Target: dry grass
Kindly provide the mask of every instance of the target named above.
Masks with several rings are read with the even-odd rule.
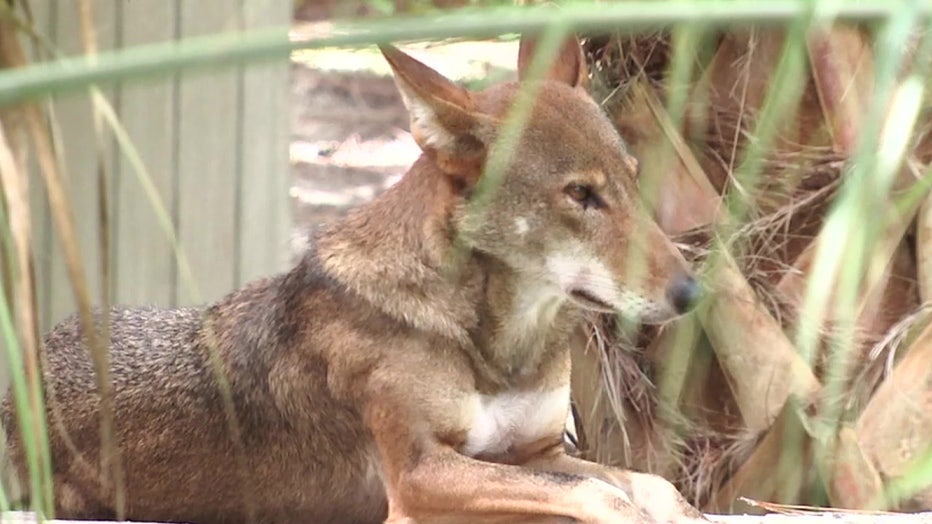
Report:
[[[657,209],[661,225],[690,245],[695,261],[709,268],[712,304],[699,314],[705,331],[671,337],[679,326],[620,335],[615,322],[597,318],[590,324],[589,351],[578,352],[577,361],[589,359],[580,373],[598,373],[603,381],[602,395],[577,394],[583,429],[597,434],[583,451],[593,458],[674,476],[687,497],[710,510],[727,509],[739,494],[793,503],[829,503],[854,507],[877,507],[893,474],[870,452],[871,438],[889,443],[893,435],[876,436],[882,424],[869,418],[885,383],[892,392],[903,353],[922,360],[924,344],[913,333],[927,325],[929,317],[919,299],[916,236],[911,230],[919,204],[880,220],[887,223],[875,253],[881,265],[861,281],[854,332],[843,358],[833,348],[848,331],[840,311],[831,313],[818,325],[821,341],[811,369],[793,345],[801,315],[807,315],[805,296],[825,219],[835,203],[864,118],[873,83],[870,37],[858,28],[842,27],[814,35],[810,44],[810,73],[793,120],[782,124],[771,147],[765,153],[754,188],[744,186],[735,174],[756,138],[754,130],[767,97],[768,81],[781,58],[784,33],[774,30],[712,35],[705,39],[712,50],[698,49],[689,85],[670,85],[672,43],[670,34],[590,38],[587,43],[594,73],[594,96],[602,101],[631,148],[642,156],[660,150],[675,157],[642,174],[661,178]],[[749,204],[747,218],[721,238],[724,199],[739,198]],[[930,159],[923,146],[930,122],[921,120],[913,142],[913,169]],[[809,425],[840,409],[841,425],[827,434]],[[687,91],[684,115],[670,115],[663,112],[677,92]],[[789,463],[820,471],[821,475],[780,475]],[[678,383],[671,398],[655,385],[672,375]],[[929,423],[927,414],[921,420],[886,433],[915,432]],[[927,507],[928,491],[902,503],[905,508]],[[695,180],[697,172],[709,185],[683,189],[684,172]],[[901,175],[896,187],[908,187],[918,176]],[[851,479],[850,465],[860,463],[863,476]],[[923,371],[908,380],[922,391]],[[705,256],[725,246],[732,256]],[[783,407],[795,397],[804,411]],[[914,460],[923,453],[913,445],[907,454]],[[579,377],[576,390],[593,381]],[[883,477],[866,473],[876,467]],[[664,208],[664,198],[677,201]]]
[[[580,453],[600,461],[659,473],[675,480],[690,500],[709,510],[727,511],[739,495],[782,502],[858,507],[932,508],[932,488],[910,485],[919,459],[932,455],[932,361],[929,306],[932,295],[932,203],[921,183],[932,157],[932,130],[927,99],[905,154],[907,161],[883,196],[902,204],[877,214],[878,240],[863,271],[849,284],[854,298],[851,310],[835,303],[836,288],[815,324],[815,351],[802,354],[803,324],[813,319],[808,291],[818,274],[819,246],[835,232],[825,227],[858,154],[858,138],[869,126],[869,110],[885,62],[874,59],[874,36],[861,28],[839,26],[812,33],[806,47],[810,61],[792,117],[778,120],[773,139],[757,152],[769,102],[783,95],[768,92],[784,57],[788,32],[774,29],[701,34],[685,60],[677,52],[682,32],[588,38],[586,45],[593,72],[592,90],[643,163],[649,197],[661,226],[684,246],[688,258],[705,269],[712,297],[697,315],[663,327],[636,328],[604,316],[593,317],[575,338],[573,387]],[[90,302],[79,249],[109,250],[107,246],[78,246],[51,130],[39,105],[2,113],[0,143],[3,225],[0,240],[5,263],[0,265],[4,305],[15,305],[16,333],[24,355],[21,414],[42,413],[37,384],[39,358],[29,224],[27,139],[36,154],[85,327],[90,326]],[[0,58],[7,68],[25,63],[10,18],[0,18]],[[912,69],[924,68],[921,40],[912,37],[894,83],[901,86]],[[79,3],[85,51],[95,53],[94,25],[88,22],[91,2]],[[32,451],[33,493],[41,493],[48,462],[38,449]],[[743,162],[758,153],[760,160],[749,179]],[[683,66],[683,83],[671,86],[676,60]],[[24,425],[40,436],[46,431],[38,417]],[[95,350],[97,369],[106,370],[106,355]],[[99,373],[103,402],[107,404],[106,373]],[[737,219],[731,216],[736,201],[745,213]],[[103,133],[102,117],[95,114],[96,133]],[[482,66],[472,76],[485,77],[489,72]],[[103,347],[106,332],[90,346]],[[109,238],[105,219],[100,237]],[[111,431],[104,416],[103,435]]]

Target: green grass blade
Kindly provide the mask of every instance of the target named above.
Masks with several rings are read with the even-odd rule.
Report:
[[[514,7],[415,17],[405,17],[338,24],[329,35],[305,41],[289,42],[285,26],[186,39],[182,41],[141,46],[97,55],[96,59],[76,58],[34,65],[0,75],[0,106],[55,93],[78,90],[90,85],[165,76],[183,71],[202,72],[256,62],[282,59],[295,49],[363,46],[385,42],[465,37],[482,38],[523,31],[540,32],[557,22],[579,31],[648,31],[680,24],[699,24],[719,28],[743,26],[766,23],[780,24],[795,20],[811,10],[809,0],[762,0],[740,3],[726,0],[662,2],[641,1],[621,3],[576,3],[555,9],[544,6],[519,8]],[[896,13],[901,4],[880,0],[864,0],[857,3],[846,3],[838,8],[837,19],[845,21],[869,21],[884,20]],[[932,4],[925,2],[915,12],[918,19],[928,18],[932,13]]]

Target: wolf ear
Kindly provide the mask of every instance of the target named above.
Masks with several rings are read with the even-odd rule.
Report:
[[[485,161],[486,153],[492,137],[494,118],[478,111],[470,92],[458,86],[429,67],[392,46],[384,45],[379,48],[393,70],[395,80],[411,117],[411,132],[419,147],[446,173],[456,178],[461,182],[471,183],[478,179]]]
[[[544,76],[545,80],[562,82],[573,87],[585,88],[588,81],[588,71],[582,48],[575,35],[570,34],[563,42],[548,71]],[[537,41],[535,36],[523,35],[520,41],[518,57],[518,71],[520,80],[525,80],[527,76],[527,71],[537,49]]]

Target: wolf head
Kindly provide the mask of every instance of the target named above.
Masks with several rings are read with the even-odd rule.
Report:
[[[652,218],[638,196],[636,180],[639,165],[600,108],[585,92],[586,66],[579,42],[572,37],[564,43],[542,78],[532,81],[526,77],[536,47],[532,39],[524,38],[519,51],[519,82],[502,83],[477,93],[463,89],[420,62],[391,47],[382,47],[410,113],[412,134],[424,153],[468,195],[454,212],[454,231],[469,248],[497,259],[524,277],[522,281],[536,288],[529,294],[549,303],[568,300],[585,309],[616,312],[646,322],[662,322],[691,308],[701,293],[682,256]],[[505,137],[503,131],[521,90],[528,89],[534,94],[525,123],[517,137]],[[508,160],[504,169],[494,174],[488,159],[503,154]],[[477,195],[489,177],[498,177],[481,199]]]

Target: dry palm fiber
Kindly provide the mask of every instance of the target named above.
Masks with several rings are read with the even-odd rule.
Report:
[[[727,309],[718,315],[703,313],[705,330],[678,325],[621,333],[612,321],[595,318],[574,348],[574,396],[586,455],[599,460],[676,477],[688,498],[711,509],[728,509],[737,495],[769,495],[786,503],[832,502],[847,506],[869,505],[867,499],[878,491],[878,476],[867,474],[855,484],[843,468],[860,460],[883,473],[877,458],[862,450],[864,433],[844,425],[831,445],[841,459],[818,464],[833,479],[823,483],[813,474],[782,479],[781,490],[763,489],[760,479],[768,479],[793,445],[801,468],[813,464],[812,435],[796,414],[782,405],[789,398],[799,397],[802,407],[814,402],[826,369],[826,344],[821,344],[811,379],[798,379],[810,368],[790,354],[815,245],[860,127],[865,102],[871,95],[873,69],[868,35],[855,27],[839,27],[814,35],[809,43],[810,73],[793,119],[783,125],[765,157],[757,187],[740,195],[751,203],[747,218],[724,242],[734,256],[714,282],[741,292],[721,302]],[[672,47],[668,34],[596,37],[585,41],[593,72],[593,91],[643,164],[642,177],[660,177],[653,210],[663,228],[687,244],[687,254],[702,263],[713,244],[711,233],[720,217],[720,196],[743,191],[733,175],[754,137],[754,125],[783,46],[782,30],[754,30],[712,36],[708,57],[697,52],[695,72],[688,86],[667,86]],[[884,356],[893,355],[912,325],[920,321],[915,238],[909,230],[917,209],[909,209],[899,215],[887,217],[878,256],[881,268],[860,284],[854,351],[843,368],[845,399],[835,399],[848,418],[856,418],[887,373]],[[754,399],[755,383],[773,384],[775,362],[791,366],[777,395],[769,389]],[[668,115],[665,110],[671,88],[689,91],[685,115]],[[916,163],[928,162],[928,120],[923,120],[916,134]],[[762,332],[778,339],[784,360],[768,361],[774,346]],[[895,187],[907,188],[916,178],[905,171]],[[728,354],[756,363],[742,368],[728,361]],[[822,328],[824,336],[833,337],[832,313]],[[787,426],[796,432],[792,446],[787,445]],[[838,494],[844,485],[851,486],[848,497]],[[615,381],[598,388],[598,380]],[[641,386],[617,382],[642,381]]]

